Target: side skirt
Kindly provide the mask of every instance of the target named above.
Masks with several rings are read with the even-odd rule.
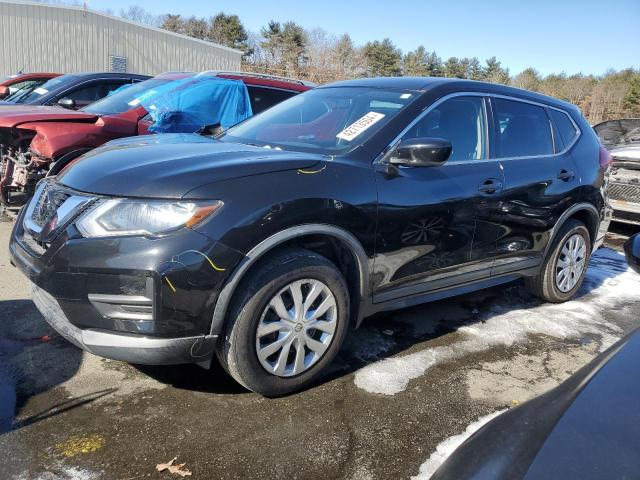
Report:
[[[420,304],[456,296],[484,289],[511,282],[523,277],[532,276],[538,274],[539,266],[524,269],[509,273],[484,278],[453,286],[425,292],[377,303],[372,303],[367,306],[363,318],[380,312],[400,309],[414,306]]]

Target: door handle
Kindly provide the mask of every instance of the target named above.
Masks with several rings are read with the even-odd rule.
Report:
[[[478,188],[479,193],[480,192],[488,195],[492,195],[501,191],[502,189],[502,182],[498,180],[494,179],[486,179]]]
[[[557,176],[557,178],[561,180],[566,182],[573,178],[575,175],[573,171],[569,171],[564,169],[562,169]]]

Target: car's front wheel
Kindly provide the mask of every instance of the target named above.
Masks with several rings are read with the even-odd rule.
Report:
[[[275,255],[265,261],[242,282],[232,305],[223,337],[219,341],[217,355],[223,366],[236,380],[250,390],[268,396],[284,395],[304,388],[316,380],[338,352],[346,334],[349,316],[349,298],[347,286],[341,273],[328,259],[311,251],[300,249],[291,249]]]

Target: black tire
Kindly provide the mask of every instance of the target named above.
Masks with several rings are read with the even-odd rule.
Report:
[[[525,282],[530,291],[536,296],[549,302],[556,303],[561,303],[571,299],[581,286],[584,279],[590,258],[592,246],[591,245],[590,234],[583,222],[573,219],[569,219],[562,226],[555,237],[543,263],[540,272],[535,277],[527,278]],[[582,237],[586,245],[585,264],[574,287],[565,292],[558,287],[556,280],[556,269],[558,260],[561,255],[562,249],[565,244],[572,236],[577,234]]]
[[[217,356],[225,370],[237,381],[248,389],[263,395],[271,397],[285,395],[303,389],[317,380],[339,351],[346,335],[349,319],[349,295],[347,286],[341,272],[326,258],[311,251],[300,249],[288,249],[278,253],[267,259],[255,268],[240,284],[230,307],[224,331],[217,345]],[[317,362],[298,375],[285,377],[276,375],[267,371],[258,358],[256,340],[257,329],[263,313],[274,296],[293,282],[305,279],[318,280],[328,287],[335,300],[336,308],[336,324],[334,333],[327,349]]]

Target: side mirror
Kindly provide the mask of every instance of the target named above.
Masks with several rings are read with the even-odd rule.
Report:
[[[625,242],[624,247],[625,254],[628,265],[636,272],[640,273],[640,233],[632,236]]]
[[[440,138],[413,138],[401,142],[390,155],[389,162],[394,165],[417,167],[440,166],[448,159],[452,151],[452,145],[450,141]]]
[[[5,86],[0,86],[0,100],[2,100],[6,98],[10,95],[10,91],[9,87]]]
[[[57,103],[58,106],[69,109],[75,109],[76,107],[76,103],[73,99],[69,98],[61,98]]]

